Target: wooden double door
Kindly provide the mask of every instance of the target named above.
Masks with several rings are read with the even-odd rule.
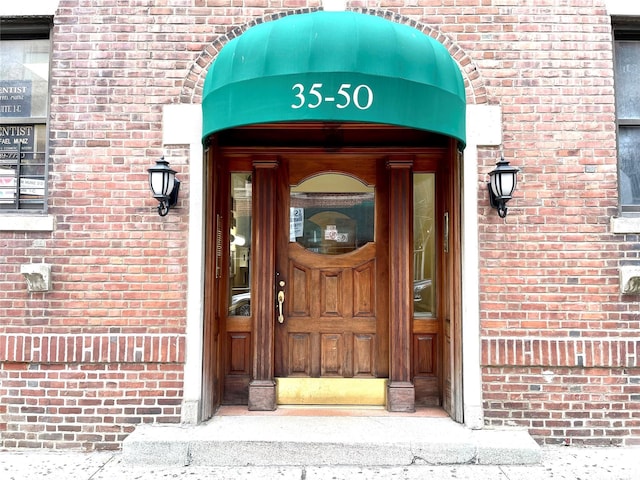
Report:
[[[289,396],[283,401],[280,390],[291,385],[306,398],[300,403],[331,403],[322,393],[334,379],[338,389],[355,389],[355,404],[372,380],[384,382],[383,401],[390,411],[413,411],[416,405],[442,405],[450,411],[455,388],[455,352],[452,344],[455,288],[451,278],[456,266],[444,241],[454,243],[455,226],[446,224],[455,190],[448,169],[448,149],[424,149],[412,155],[361,149],[339,152],[297,149],[285,149],[267,154],[250,149],[219,149],[208,153],[207,260],[205,284],[205,359],[203,401],[203,418],[210,417],[216,404],[246,404],[250,410],[274,410],[279,403],[292,403]],[[416,291],[413,184],[416,169],[433,175],[434,205],[432,224],[434,261],[430,280],[419,285],[430,288],[430,314],[415,314]],[[227,249],[239,236],[236,223],[245,225],[246,244]],[[235,193],[234,174],[244,180],[244,196]],[[243,211],[250,221],[238,220]]]

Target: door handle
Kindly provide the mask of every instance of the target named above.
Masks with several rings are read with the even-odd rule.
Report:
[[[278,291],[277,296],[278,307],[279,313],[278,318],[278,322],[282,324],[284,321],[283,308],[283,304],[285,300],[285,293],[283,287],[285,286],[285,282],[281,280],[279,283],[281,290]]]

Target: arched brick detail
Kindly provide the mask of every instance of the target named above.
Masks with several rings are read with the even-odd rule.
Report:
[[[445,46],[452,57],[457,63],[463,76],[467,101],[468,104],[483,104],[488,103],[488,96],[484,81],[481,76],[472,59],[462,48],[441,32],[434,28],[408,17],[391,11],[365,8],[356,8],[351,11],[365,14],[378,16],[394,22],[407,25],[433,38]],[[180,103],[201,103],[203,87],[208,68],[226,43],[239,36],[252,26],[262,23],[279,19],[289,15],[309,13],[319,10],[318,8],[306,8],[279,12],[254,19],[248,23],[235,27],[228,33],[219,37],[207,47],[194,62],[183,83],[180,99]]]
[[[293,10],[277,12],[261,17],[256,18],[248,23],[237,26],[226,34],[219,37],[207,47],[205,49],[196,60],[189,71],[183,83],[180,99],[180,103],[201,103],[203,87],[204,83],[209,67],[220,51],[229,41],[239,36],[248,29],[258,24],[276,20],[289,15],[309,13],[319,10],[318,8],[305,8]]]

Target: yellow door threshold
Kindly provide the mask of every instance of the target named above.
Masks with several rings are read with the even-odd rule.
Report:
[[[418,407],[415,412],[410,413],[404,412],[389,412],[382,406],[342,405],[278,405],[277,409],[273,411],[249,411],[246,405],[224,405],[219,407],[215,414],[216,416],[235,417],[245,417],[250,416],[254,417],[273,416],[316,417],[418,417],[441,418],[449,418],[448,414],[440,407]]]
[[[297,377],[288,377],[286,378],[276,378],[276,398],[278,405],[325,405],[374,406],[384,406],[386,402],[386,389],[387,379],[367,378],[319,378]]]

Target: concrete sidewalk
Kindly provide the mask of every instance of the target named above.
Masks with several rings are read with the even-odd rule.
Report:
[[[459,480],[463,479],[488,480],[640,480],[640,447],[598,448],[563,447],[542,447],[542,464],[521,466],[513,465],[448,465],[444,466],[417,464],[401,467],[333,466],[194,466],[133,465],[125,461],[121,452],[99,452],[85,453],[65,451],[24,450],[0,451],[0,480],[146,480],[169,479],[209,480],[260,479],[299,480],[381,480],[385,479],[430,480]]]

